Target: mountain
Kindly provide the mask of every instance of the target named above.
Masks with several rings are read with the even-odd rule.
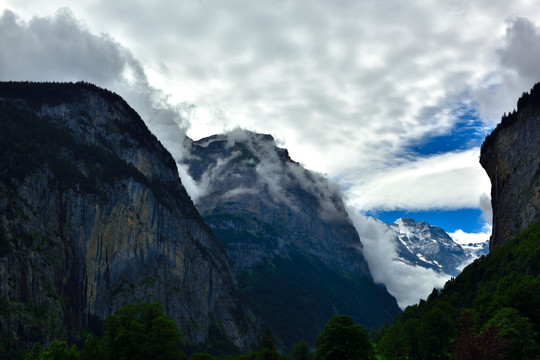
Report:
[[[378,342],[378,348],[384,357],[393,358],[397,354],[404,358],[433,359],[464,358],[480,358],[535,359],[540,353],[540,242],[540,221],[538,217],[538,179],[540,158],[538,129],[540,122],[540,84],[536,84],[530,93],[523,94],[518,103],[518,111],[502,117],[502,121],[486,139],[482,147],[480,160],[492,182],[492,203],[494,211],[494,224],[489,254],[478,259],[468,266],[456,277],[447,282],[441,291],[434,290],[429,297],[418,304],[408,307],[382,335]]]
[[[477,243],[460,243],[460,245],[463,249],[469,256],[470,259],[473,260],[482,256],[488,255],[489,251],[489,239],[485,239],[487,240],[485,242]]]
[[[517,110],[504,116],[498,126],[484,141],[481,150],[480,162],[490,178],[492,185],[493,230],[490,245],[490,250],[496,249],[528,227],[532,223],[540,219],[540,82],[531,89],[530,93],[524,93],[517,103]]]
[[[458,244],[441,228],[432,226],[425,222],[417,222],[412,219],[406,218],[402,218],[395,221],[390,227],[396,232],[397,254],[399,259],[407,264],[420,266],[453,276],[459,274],[461,266],[468,262],[472,261],[472,255],[466,251]]]
[[[78,342],[84,329],[94,329],[101,319],[128,303],[160,301],[169,316],[178,323],[186,343],[199,345],[209,341],[209,333],[215,334],[212,339],[243,350],[252,348],[258,333],[258,321],[240,294],[235,274],[224,251],[188,196],[179,178],[175,161],[149,130],[134,110],[117,95],[89,84],[17,83],[0,83],[0,302],[0,333],[2,339],[18,346],[30,346],[36,341],[46,343],[55,338]]]
[[[374,283],[363,255],[363,246],[343,204],[339,190],[320,175],[308,171],[290,158],[287,150],[277,147],[272,136],[241,130],[236,130],[226,134],[213,136],[189,143],[190,153],[182,162],[202,190],[202,194],[195,201],[197,207],[227,252],[238,277],[241,290],[275,335],[287,346],[304,339],[313,344],[316,336],[330,317],[338,313],[348,314],[367,328],[380,326],[400,312],[395,299],[381,286]]]

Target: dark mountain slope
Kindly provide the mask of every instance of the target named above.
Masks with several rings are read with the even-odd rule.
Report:
[[[0,302],[0,333],[3,340],[27,347],[35,341],[46,342],[53,338],[79,340],[82,330],[127,303],[160,301],[168,314],[179,324],[185,341],[192,344],[202,344],[207,341],[209,332],[218,333],[228,342],[241,349],[249,349],[256,338],[256,320],[240,297],[235,275],[222,248],[195,208],[180,181],[174,160],[150,132],[137,114],[117,95],[88,84],[0,83]]]
[[[344,207],[339,191],[320,175],[309,172],[290,159],[287,150],[277,147],[272,136],[237,130],[228,134],[212,136],[192,143],[190,157],[185,160],[191,175],[206,191],[196,202],[197,207],[226,250],[238,275],[240,287],[275,335],[288,346],[301,340],[312,342],[331,316],[338,313],[348,314],[366,327],[377,327],[390,320],[400,311],[394,298],[383,288],[374,283],[363,255],[362,243]]]

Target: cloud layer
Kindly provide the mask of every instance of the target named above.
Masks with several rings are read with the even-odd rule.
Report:
[[[462,112],[472,111],[489,127],[493,127],[503,113],[512,110],[519,95],[540,78],[537,62],[540,51],[539,32],[535,25],[540,19],[540,5],[525,1],[481,1],[466,3],[452,1],[372,2],[343,1],[334,4],[323,0],[308,1],[250,2],[239,0],[174,2],[162,0],[146,4],[121,1],[70,2],[61,0],[51,2],[7,0],[6,5],[26,20],[15,21],[12,14],[3,15],[1,79],[88,80],[117,91],[139,110],[152,128],[173,153],[180,155],[182,150],[178,145],[184,129],[194,139],[239,127],[275,135],[290,152],[292,158],[315,170],[337,179],[354,173],[359,187],[373,183],[374,176],[389,184],[385,169],[403,166],[431,165],[429,159],[411,159],[407,154],[410,145],[451,131]],[[468,168],[468,176],[447,170],[445,179],[454,183],[446,199],[432,200],[432,193],[405,198],[394,197],[381,206],[388,207],[397,202],[407,208],[436,206],[455,207],[475,203],[487,191],[483,171],[477,163],[477,169]],[[377,204],[381,201],[377,189],[362,191],[357,203]],[[415,184],[430,186],[435,177],[419,175]],[[469,152],[452,155],[469,163]],[[74,15],[64,10],[52,15],[61,6],[69,6]]]
[[[452,133],[465,114],[471,114],[488,129],[494,127],[504,112],[512,111],[520,94],[540,79],[540,3],[531,1],[483,0],[471,2],[452,1],[339,1],[311,0],[285,1],[204,0],[136,2],[128,1],[4,0],[0,22],[0,80],[90,81],[119,93],[139,112],[148,125],[177,159],[185,155],[183,144],[186,133],[195,139],[238,127],[274,135],[295,160],[338,181],[355,210],[482,208],[486,222],[490,222],[489,181],[478,163],[477,144],[428,155],[415,155],[412,145]],[[405,274],[397,263],[386,269],[379,260],[391,253],[377,227],[365,219],[358,221],[367,253],[374,254],[370,263],[375,277],[387,284],[392,293],[399,294],[400,304],[410,303],[424,288],[407,295],[406,288],[423,279],[430,280],[429,288],[443,280],[422,271]],[[179,170],[187,186],[196,191],[195,185]],[[396,271],[404,274],[400,282],[391,278]]]

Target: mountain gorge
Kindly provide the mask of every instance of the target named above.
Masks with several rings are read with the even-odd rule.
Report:
[[[242,291],[276,336],[288,346],[303,339],[313,343],[318,332],[329,317],[336,313],[347,313],[366,327],[378,327],[386,321],[390,321],[400,311],[395,300],[384,288],[374,283],[363,255],[363,246],[343,204],[340,192],[321,176],[308,171],[289,157],[287,150],[277,147],[273,137],[241,130],[235,130],[227,134],[214,136],[189,143],[190,154],[183,159],[183,165],[188,166],[190,174],[204,191],[196,201],[197,207],[227,252],[236,271]]]
[[[36,341],[48,343],[53,337],[77,341],[85,328],[90,328],[101,319],[127,303],[159,301],[166,312],[179,325],[185,341],[194,345],[208,342],[210,331],[234,348],[246,349],[253,348],[260,324],[248,305],[239,294],[237,280],[226,254],[194,206],[179,178],[173,158],[149,131],[140,117],[117,95],[85,83],[67,84],[1,83],[0,88],[0,252],[0,334],[4,340],[20,346],[30,346]]]
[[[502,117],[502,121],[485,140],[482,146],[480,161],[492,181],[493,232],[490,242],[490,252],[464,268],[460,274],[446,283],[443,289],[433,291],[427,299],[405,309],[403,313],[397,316],[394,324],[384,331],[378,342],[378,349],[383,357],[389,359],[396,358],[396,353],[401,358],[436,359],[536,359],[540,353],[540,318],[538,310],[540,303],[540,221],[538,217],[538,175],[540,120],[540,82],[518,100],[518,110]]]

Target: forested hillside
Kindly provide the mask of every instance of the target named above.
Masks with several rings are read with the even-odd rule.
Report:
[[[538,308],[540,301],[540,222],[537,222],[517,237],[500,248],[472,263],[456,278],[449,281],[441,291],[434,290],[427,300],[408,308],[396,318],[395,323],[386,330],[378,342],[378,350],[387,359],[448,359],[452,353],[456,359],[496,359],[505,354],[511,359],[524,359],[533,358],[540,353],[539,341],[540,315]]]

